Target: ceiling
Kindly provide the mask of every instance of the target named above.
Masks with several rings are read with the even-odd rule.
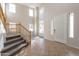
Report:
[[[20,3],[20,4],[31,7],[33,8],[38,7],[42,4],[40,3]]]
[[[74,6],[79,7],[79,3],[19,3],[22,5],[28,6],[33,8],[41,6]]]

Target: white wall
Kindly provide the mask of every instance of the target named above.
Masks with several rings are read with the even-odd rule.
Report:
[[[4,43],[6,40],[6,32],[1,20],[0,21],[0,52],[4,47]]]
[[[76,47],[76,48],[79,48],[79,39],[78,38],[79,38],[79,26],[78,25],[79,25],[78,21],[79,22],[79,4],[43,4],[42,6],[40,6],[40,10],[41,10],[41,8],[44,8],[44,13],[43,13],[43,16],[42,19],[45,21],[45,39],[47,39],[52,41],[58,41],[58,42],[64,43],[70,46],[69,46]],[[64,20],[64,22],[67,22],[67,23],[64,23],[64,26],[68,26],[68,20],[70,20],[68,19],[69,18],[69,14],[70,12],[74,12],[75,13],[75,18],[74,19],[75,21],[74,22],[75,22],[75,25],[74,26],[76,27],[74,29],[75,38],[71,39],[68,37],[68,30],[69,28],[68,27],[65,27],[65,30],[64,30],[65,32],[63,32],[64,33],[64,38],[68,38],[66,40],[62,38],[61,41],[60,41],[60,39],[58,39],[56,40],[54,39],[54,35],[51,35],[50,31],[51,32],[50,29],[51,29],[51,26],[50,23],[51,23],[52,17],[56,16],[56,17],[61,15],[63,15],[62,17],[64,18],[62,18]],[[63,36],[61,32],[59,34]],[[57,20],[60,20],[61,18]],[[62,24],[61,27],[63,26]],[[65,14],[67,14],[67,16]],[[59,24],[60,25],[60,24]],[[62,30],[63,31],[63,30]]]
[[[27,29],[27,24],[28,24],[32,23],[33,19],[32,17],[29,17],[29,8],[31,8],[24,5],[18,4],[19,3],[15,4],[16,8],[16,13],[14,14],[10,13],[9,10],[9,4],[7,2],[6,7],[6,11],[7,19],[9,22],[20,23],[26,27]]]

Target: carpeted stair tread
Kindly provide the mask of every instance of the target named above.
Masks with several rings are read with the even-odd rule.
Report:
[[[23,40],[23,38],[21,37],[19,37],[14,39],[8,40],[4,43],[4,46],[6,46],[14,43],[18,41]]]
[[[18,45],[25,41],[26,40],[22,40],[18,42],[7,46],[3,48],[4,49],[0,52],[4,52],[8,50],[13,47]]]
[[[2,54],[2,56],[11,56],[15,54],[22,48],[28,45],[25,43],[24,43],[20,45],[16,48],[12,50],[7,51],[6,53]]]
[[[7,36],[6,39],[7,40],[15,39],[16,38],[20,37],[20,35],[15,35],[11,36]]]

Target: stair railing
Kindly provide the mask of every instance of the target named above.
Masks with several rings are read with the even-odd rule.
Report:
[[[25,39],[27,39],[25,40],[31,42],[31,33],[28,29],[27,31],[27,27],[26,29],[22,24],[16,24],[16,28],[12,28],[15,29],[17,33],[21,34],[21,36]],[[0,17],[4,27],[7,32],[7,29],[9,29],[9,25],[10,25],[9,23],[5,23],[7,22],[6,17],[5,17],[0,3]],[[13,24],[11,24],[11,25],[15,25]]]
[[[17,28],[17,29],[23,38],[27,40],[26,41],[30,42],[31,44],[31,31],[30,31],[21,24],[19,24]],[[18,29],[18,27],[19,27],[19,28]]]
[[[7,32],[11,32],[9,31],[16,33],[16,34],[20,34],[25,40],[31,43],[31,31],[30,31],[21,24],[12,24],[8,23],[10,24],[6,24],[7,28]],[[15,26],[15,28],[10,28],[10,26]]]

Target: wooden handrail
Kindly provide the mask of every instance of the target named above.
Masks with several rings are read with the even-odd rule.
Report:
[[[1,5],[0,3],[0,15],[1,21],[2,21],[5,28],[6,30],[6,19],[3,12]]]
[[[21,24],[12,24],[6,23],[6,27],[8,25],[14,25],[18,26],[19,25],[20,26],[25,30],[30,33],[32,32],[30,31]]]
[[[18,24],[14,24],[6,23],[6,25],[20,25]]]
[[[0,10],[1,14],[5,21],[6,21],[2,8],[0,3]]]

